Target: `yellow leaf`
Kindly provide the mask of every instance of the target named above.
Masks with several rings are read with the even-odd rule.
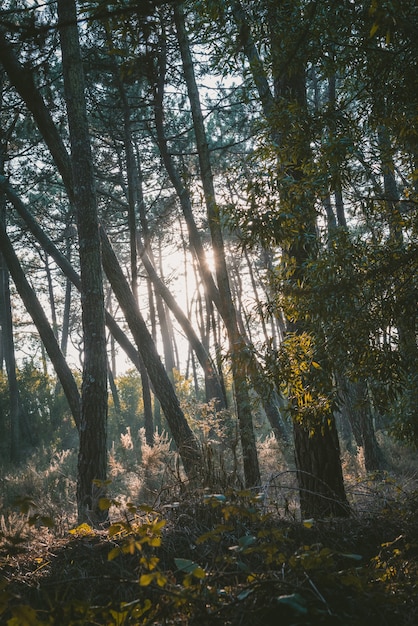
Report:
[[[27,605],[19,605],[12,608],[12,619],[7,622],[8,624],[12,624],[12,626],[34,626],[39,623],[37,617],[36,611],[31,607]]]
[[[111,538],[118,534],[120,534],[123,530],[123,525],[119,523],[114,523],[109,527],[108,532],[109,537]]]
[[[371,38],[375,35],[379,28],[379,25],[376,23],[374,23],[370,31],[369,37]]]
[[[193,576],[199,579],[204,579],[206,576],[206,574],[203,568],[201,567],[197,567],[197,568],[193,570]]]
[[[155,531],[159,530],[166,525],[166,520],[161,520],[159,521],[155,521],[153,524],[152,530],[155,532]]]
[[[154,579],[154,574],[142,574],[140,577],[139,582],[140,586],[147,586],[151,584]]]
[[[114,547],[108,554],[108,561],[112,561],[114,558],[118,557],[121,553],[121,551],[119,547],[117,546],[118,547]]]
[[[86,536],[90,536],[94,535],[94,532],[91,526],[90,527],[87,523],[83,523],[81,524],[75,528],[70,530],[69,533],[73,535]]]
[[[149,545],[153,547],[159,547],[161,544],[161,538],[159,537],[154,537],[149,540]]]
[[[112,501],[108,498],[102,497],[104,498],[100,498],[98,503],[99,507],[99,509],[103,511],[108,510],[109,510],[112,504]]]
[[[166,584],[167,580],[167,578],[160,573],[158,572],[156,575],[156,581],[158,585],[158,586],[162,587]]]
[[[93,479],[93,484],[98,487],[104,487],[109,485],[113,482],[111,480],[107,480]]]

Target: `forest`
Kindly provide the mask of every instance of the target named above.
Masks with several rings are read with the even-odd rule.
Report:
[[[0,623],[8,626],[143,625],[413,625],[418,623],[418,341],[418,5],[412,0],[3,0],[0,4],[0,500]]]

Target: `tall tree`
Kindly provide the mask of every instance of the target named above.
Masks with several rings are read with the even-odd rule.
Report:
[[[107,520],[107,511],[102,509],[99,503],[107,473],[106,431],[107,427],[107,362],[103,284],[94,173],[86,109],[84,77],[79,40],[76,5],[74,0],[57,0],[65,93],[71,149],[72,174],[79,245],[79,252],[81,276],[81,296],[84,346],[81,420],[77,491],[78,516],[80,522],[89,520],[96,524]]]
[[[253,425],[245,358],[247,347],[244,339],[238,328],[238,322],[230,285],[227,268],[221,222],[221,216],[216,197],[210,156],[199,96],[185,24],[184,12],[182,4],[177,4],[174,9],[174,15],[185,77],[191,109],[198,153],[201,179],[203,188],[214,257],[215,271],[220,299],[220,311],[227,331],[228,337],[237,413],[239,424],[246,486],[250,487],[259,485],[261,481]]]

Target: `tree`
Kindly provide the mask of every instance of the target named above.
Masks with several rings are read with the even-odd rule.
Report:
[[[304,27],[299,7],[293,3],[282,2],[276,8],[267,2],[264,15],[268,20],[270,58],[275,94],[271,92],[242,7],[239,2],[234,2],[232,8],[240,35],[240,41],[249,63],[273,142],[277,144],[277,181],[275,186],[279,193],[279,209],[274,219],[279,226],[282,214],[287,216],[288,223],[271,238],[282,246],[282,259],[283,273],[286,277],[286,289],[297,292],[297,284],[303,284],[305,266],[316,253],[316,220],[313,191],[310,187],[305,173],[311,160],[307,122],[309,118],[306,95],[304,47],[296,47]],[[323,414],[317,414],[315,419],[306,420],[296,411],[293,428],[294,432],[295,454],[302,515],[347,515],[348,510],[343,481],[339,444],[332,412],[324,408]],[[291,336],[302,336],[305,331],[303,321],[293,317],[288,309],[287,314],[287,333]]]
[[[79,522],[90,520],[96,524],[107,520],[107,511],[100,507],[99,500],[102,494],[107,472],[106,428],[107,416],[107,360],[105,326],[104,300],[95,183],[86,110],[84,80],[77,24],[77,14],[75,1],[58,0],[58,11],[65,93],[71,148],[72,176],[74,195],[73,199],[77,221],[81,278],[81,295],[84,345],[81,403],[80,444],[78,466],[77,499]]]
[[[211,163],[201,107],[185,25],[183,8],[181,4],[174,7],[174,15],[185,77],[190,102],[198,153],[201,179],[204,193],[209,226],[215,263],[215,272],[219,294],[218,307],[226,328],[228,337],[237,414],[239,423],[246,486],[251,487],[259,485],[261,481],[253,425],[246,370],[245,357],[247,346],[238,328],[237,316],[232,297],[226,262],[220,212],[217,204]]]

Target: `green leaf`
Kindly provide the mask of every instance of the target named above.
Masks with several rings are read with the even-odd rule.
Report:
[[[216,500],[220,502],[226,502],[226,496],[223,494],[210,494],[204,496],[204,500]]]
[[[252,545],[256,542],[256,537],[252,535],[245,535],[241,537],[240,537],[238,541],[239,545],[241,549],[244,549]]]
[[[363,556],[358,554],[344,553],[342,553],[339,555],[345,558],[357,561],[361,561],[363,558]]]
[[[242,601],[246,599],[247,597],[253,593],[253,589],[246,589],[244,590],[238,594],[237,599],[240,601]]]
[[[120,534],[124,529],[123,524],[119,523],[115,523],[111,525],[108,530],[108,534],[110,538],[114,537],[116,535]]]
[[[204,578],[206,575],[204,570],[196,563],[188,559],[178,558],[174,559],[177,569],[187,574],[192,574],[198,578]]]
[[[24,514],[28,514],[31,509],[37,509],[36,505],[33,500],[29,497],[22,497],[14,500],[14,505],[19,507],[20,513]]]
[[[98,502],[99,509],[103,511],[108,510],[109,510],[112,505],[112,500],[108,499],[110,498],[102,497],[104,498],[100,498]]]
[[[292,609],[295,612],[301,615],[306,615],[308,612],[304,598],[299,594],[295,593],[290,595],[284,595],[277,598],[277,602],[280,604],[285,605]]]

